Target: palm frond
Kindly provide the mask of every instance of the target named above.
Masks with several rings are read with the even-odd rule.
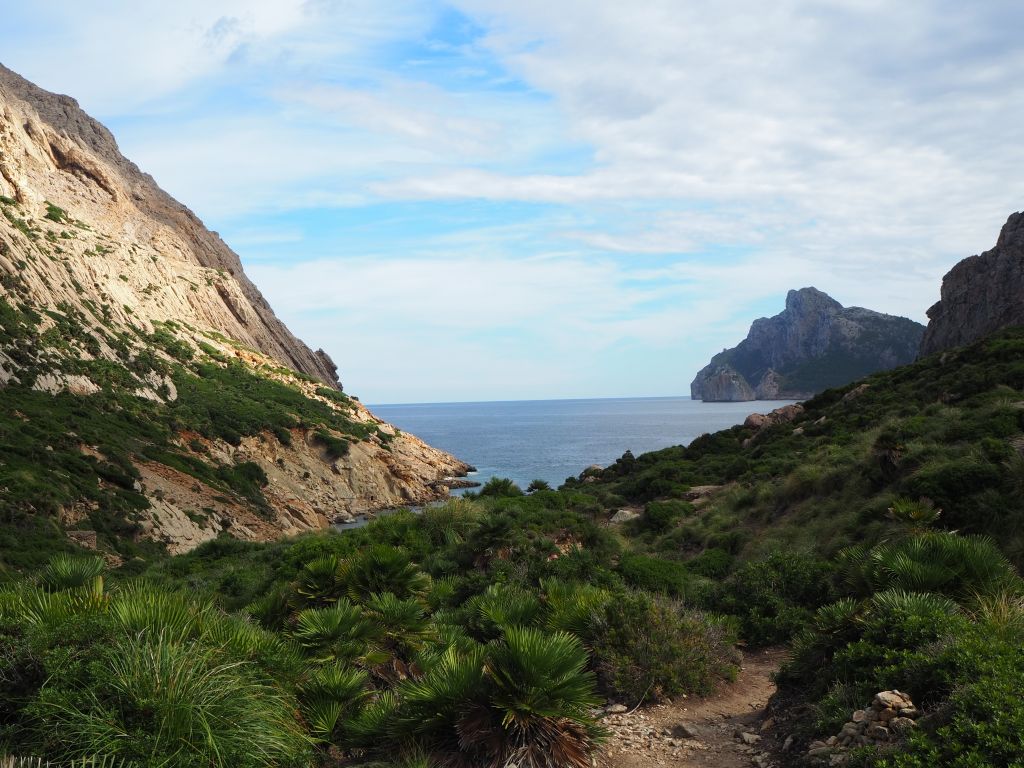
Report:
[[[103,557],[62,553],[54,556],[40,574],[40,582],[47,590],[56,591],[87,588],[93,592],[102,592],[103,585],[102,574],[105,568]]]

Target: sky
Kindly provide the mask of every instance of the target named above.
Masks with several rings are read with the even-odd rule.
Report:
[[[681,395],[711,355],[742,340],[752,319],[780,312],[788,289],[813,285],[843,302],[924,321],[946,271],[960,259],[991,247],[1006,216],[1024,207],[1024,2],[841,0],[706,3],[684,0],[181,0],[0,2],[0,61],[48,90],[70,94],[113,131],[123,152],[223,236],[281,317],[297,335],[335,358],[346,390],[371,403]]]

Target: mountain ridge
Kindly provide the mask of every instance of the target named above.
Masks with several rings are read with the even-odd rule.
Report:
[[[787,292],[785,310],[778,315],[753,321],[748,336],[735,347],[718,353],[696,376],[691,385],[691,398],[709,401],[738,401],[784,399],[805,399],[827,388],[844,384],[874,372],[910,362],[915,358],[924,327],[913,321],[858,307],[846,307],[813,286]]]

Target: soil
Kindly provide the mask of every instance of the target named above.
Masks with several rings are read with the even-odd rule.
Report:
[[[740,672],[735,682],[723,684],[716,693],[706,698],[680,697],[673,701],[641,708],[633,712],[607,715],[602,722],[613,734],[602,750],[599,765],[603,768],[646,768],[650,766],[672,766],[680,768],[731,768],[769,767],[778,763],[771,755],[778,752],[778,744],[765,708],[776,687],[772,678],[786,655],[783,648],[745,653]],[[746,734],[749,745],[740,734]]]

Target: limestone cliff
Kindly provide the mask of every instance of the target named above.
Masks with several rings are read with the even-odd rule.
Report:
[[[757,399],[757,396],[745,378],[729,365],[725,364],[715,367],[706,374],[703,380],[701,391],[702,399],[708,402],[735,401],[749,401]]]
[[[810,287],[788,292],[785,310],[774,317],[755,320],[746,338],[738,346],[715,355],[709,364],[699,372],[691,385],[691,398],[707,401],[769,399],[805,399],[829,387],[839,386],[874,372],[895,367],[913,361],[924,327],[906,318],[892,316],[857,307],[846,308],[823,292]]]
[[[929,321],[921,346],[921,354],[926,355],[954,347],[968,344],[1004,327],[1024,324],[1024,211],[1012,214],[1004,225],[994,248],[958,262],[944,277],[939,301],[928,310]]]
[[[445,495],[444,478],[465,474],[467,465],[376,419],[357,400],[342,394],[335,365],[323,351],[312,351],[289,332],[244,273],[238,257],[194,215],[120,154],[111,132],[83,112],[72,98],[47,93],[0,65],[0,400],[4,406],[0,421],[0,506],[6,520],[50,517],[68,529],[98,529],[100,546],[122,547],[125,539],[159,541],[178,552],[225,531],[245,539],[265,539],[327,525],[330,519],[389,506],[423,502]]]

